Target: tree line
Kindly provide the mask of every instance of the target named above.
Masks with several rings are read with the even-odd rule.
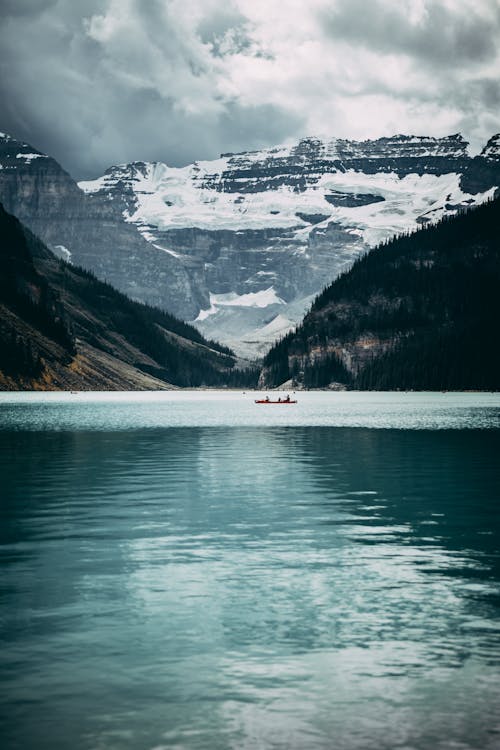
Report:
[[[478,207],[386,241],[359,259],[318,295],[301,325],[274,346],[263,361],[268,382],[277,384],[291,377],[309,387],[320,387],[334,381],[353,388],[370,389],[414,388],[419,389],[497,389],[500,385],[500,365],[497,345],[498,297],[500,286],[500,241],[498,231],[500,215],[500,199],[496,198]],[[349,350],[361,336],[371,337],[382,343],[371,359],[354,361],[350,368],[337,354],[342,349]]]

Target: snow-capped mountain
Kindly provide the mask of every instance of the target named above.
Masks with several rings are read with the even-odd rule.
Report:
[[[490,139],[485,147],[481,153],[481,156],[485,159],[491,162],[498,162],[500,159],[500,134],[496,134]]]
[[[259,353],[300,319],[313,296],[361,253],[386,238],[489,198],[500,185],[500,136],[493,136],[478,157],[471,158],[460,134],[440,139],[402,135],[370,141],[303,139],[297,144],[247,153],[224,154],[217,160],[196,162],[183,168],[173,168],[161,163],[135,163],[111,167],[100,179],[78,183],[82,193],[78,212],[73,206],[72,232],[62,216],[55,217],[48,242],[75,261],[86,266],[132,296],[162,306],[177,315],[195,322],[205,335],[216,338],[249,355]],[[0,183],[13,185],[6,172],[22,174],[40,171],[44,157],[24,143],[24,150],[1,161]],[[26,204],[26,189],[20,197],[14,188],[18,204]],[[46,210],[37,222],[49,221]]]

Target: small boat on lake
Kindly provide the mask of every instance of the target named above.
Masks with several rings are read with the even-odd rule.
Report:
[[[296,404],[298,400],[294,400],[287,397],[286,399],[270,400],[268,396],[264,399],[256,399],[255,402],[257,404]]]

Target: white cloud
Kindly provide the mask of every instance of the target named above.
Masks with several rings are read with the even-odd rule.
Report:
[[[54,154],[78,177],[99,172],[110,163],[142,158],[163,160],[177,165],[225,151],[256,147],[311,134],[362,138],[406,132],[442,135],[460,130],[477,145],[500,129],[499,49],[500,9],[496,0],[314,0],[135,0],[44,1],[18,0],[4,5],[2,29],[0,33],[3,111],[0,126]]]

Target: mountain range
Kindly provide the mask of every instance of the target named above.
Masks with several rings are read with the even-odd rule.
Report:
[[[470,155],[467,142],[459,135],[437,138],[401,135],[362,142],[334,139],[305,138],[293,145],[223,156],[176,169],[161,163],[136,162],[112,167],[99,179],[76,183],[53,158],[3,133],[0,137],[0,201],[62,258],[87,269],[133,299],[153,305],[195,325],[205,335],[232,347],[238,354],[252,359],[266,352],[275,340],[295,327],[318,293],[365,252],[392,237],[491,199],[500,186],[500,135],[493,136],[477,156]]]

